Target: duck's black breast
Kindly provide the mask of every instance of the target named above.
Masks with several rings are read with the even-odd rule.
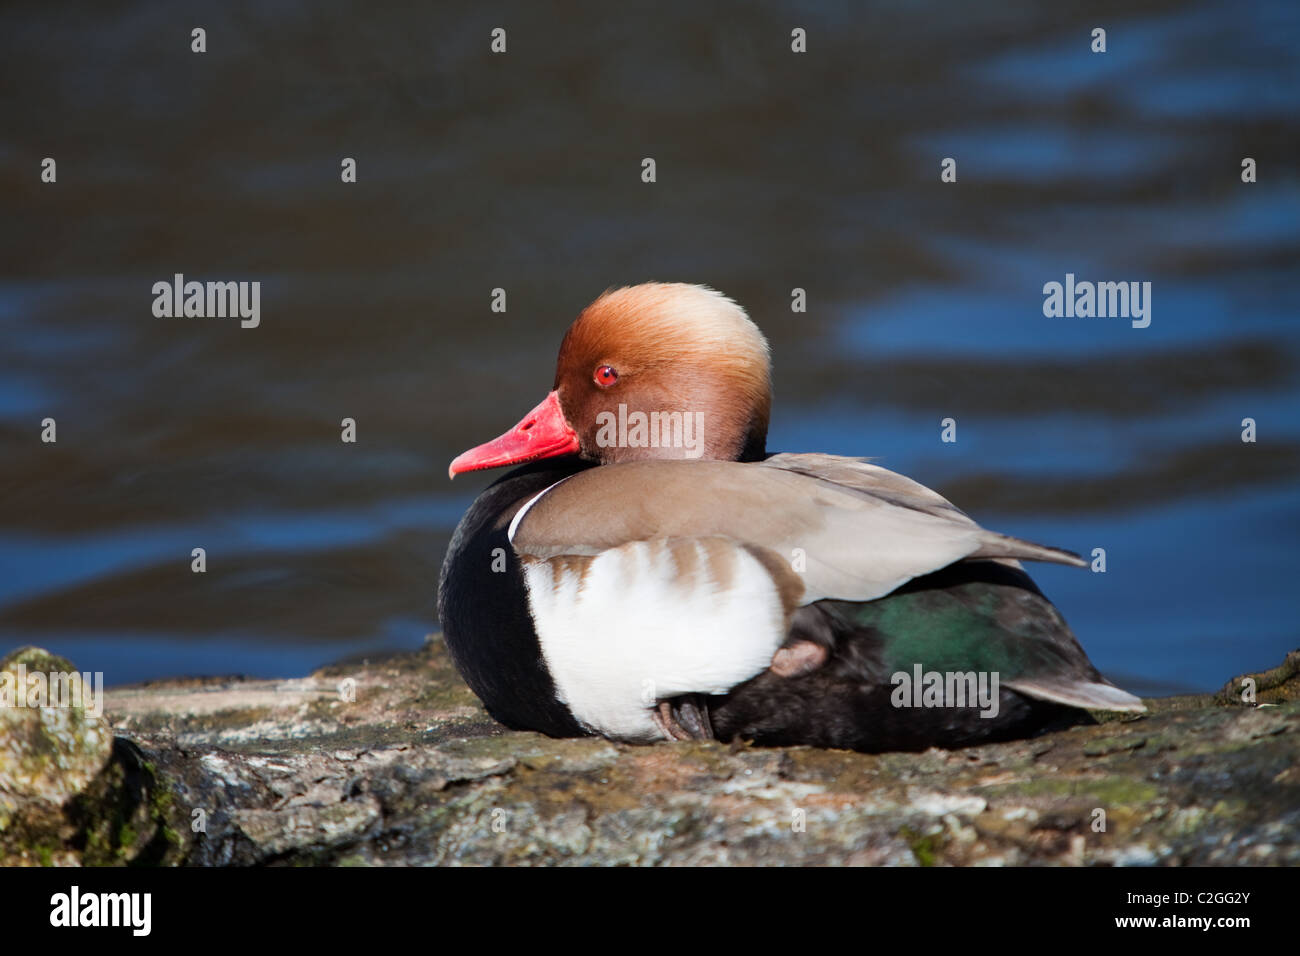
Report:
[[[518,559],[506,535],[513,516],[530,498],[556,482],[591,465],[574,458],[535,462],[512,471],[485,490],[462,518],[453,535],[440,573],[438,609],[443,635],[457,669],[494,718],[511,728],[539,731],[555,737],[581,736],[586,733],[556,696],[556,687],[544,664],[528,606],[525,586]]]

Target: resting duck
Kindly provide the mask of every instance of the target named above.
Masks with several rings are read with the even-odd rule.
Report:
[[[1062,618],[1021,569],[1018,558],[1086,566],[1077,555],[985,530],[934,491],[864,460],[823,454],[767,454],[765,444],[770,408],[770,366],[767,342],[739,305],[710,288],[680,284],[646,284],[606,292],[577,317],[562,340],[553,390],[510,431],[455,458],[449,474],[519,464],[476,499],[454,533],[440,578],[439,617],[457,668],[494,717],[510,727],[560,736],[595,734],[633,742],[691,738],[746,739],[760,745],[806,744],[871,752],[960,746],[1030,735],[1087,718],[1082,709],[1142,711],[1142,701],[1108,682],[1095,669]]]

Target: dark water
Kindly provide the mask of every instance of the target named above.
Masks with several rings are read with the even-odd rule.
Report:
[[[942,491],[989,527],[1084,552],[1106,548],[1106,574],[1047,567],[1035,572],[1100,667],[1138,692],[1217,687],[1230,674],[1270,665],[1298,643],[1300,504],[1300,148],[1300,4],[1276,3],[943,4],[658,4],[631,15],[604,4],[416,6],[402,12],[338,3],[8,4],[0,23],[0,648],[38,642],[117,682],[187,672],[293,675],[340,656],[414,646],[435,626],[435,579],[451,527],[489,476],[447,481],[448,459],[510,425],[549,388],[558,339],[575,312],[607,286],[657,279],[710,283],[745,304],[775,346],[777,400],[770,447],[869,455]],[[261,281],[261,322],[154,317],[152,285],[179,272],[192,279]],[[1118,318],[1044,318],[1042,286],[1071,272],[1080,279],[1152,282],[1150,328]],[[339,183],[341,158],[357,158],[358,183]],[[508,28],[507,54],[488,52],[494,26]],[[939,182],[940,159],[958,159],[958,183]],[[808,30],[808,54],[790,53],[792,27]],[[1106,54],[1089,51],[1092,27],[1108,29]],[[38,181],[43,157],[57,159],[57,184]],[[190,53],[192,27],[207,29],[207,54]],[[343,417],[357,419],[358,443],[338,440]],[[789,311],[794,286],[808,290],[807,314]],[[208,573],[190,572],[192,548],[207,549]],[[640,182],[641,158],[656,158],[658,182]],[[493,288],[508,290],[508,312],[489,311]],[[957,443],[939,441],[944,417],[957,419]],[[1240,181],[1245,156],[1258,161],[1258,183]],[[57,444],[39,440],[44,417],[57,420]],[[1257,420],[1258,442],[1239,440],[1244,417]]]

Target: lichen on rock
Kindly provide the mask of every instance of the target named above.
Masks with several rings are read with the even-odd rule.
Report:
[[[68,661],[35,647],[22,647],[0,660],[0,862],[50,863],[66,857],[64,807],[70,799],[83,792],[110,762],[114,734],[107,719],[94,716],[87,707],[94,690]]]
[[[106,707],[116,739],[55,734],[68,756],[26,754],[29,724],[0,741],[11,763],[45,760],[67,768],[39,816],[27,802],[0,837],[0,862],[181,863],[194,865],[619,864],[1115,865],[1300,863],[1300,650],[1254,680],[1255,703],[1242,701],[1243,677],[1216,693],[1150,701],[1147,716],[1097,715],[1098,722],[1030,739],[957,750],[870,755],[805,747],[765,748],[709,741],[633,746],[592,738],[561,740],[506,729],[492,721],[456,674],[439,637],[421,651],[329,667],[297,681],[180,680],[112,690]],[[49,809],[60,793],[65,799],[54,818]]]

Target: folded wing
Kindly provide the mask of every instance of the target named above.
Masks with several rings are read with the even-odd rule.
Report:
[[[692,692],[716,694],[763,671],[786,638],[795,609],[825,599],[865,602],[881,598],[914,579],[966,559],[1029,559],[1084,565],[1076,555],[987,531],[931,489],[863,460],[816,454],[783,454],[759,463],[707,461],[645,461],[581,471],[548,489],[522,509],[511,530],[512,545],[522,559],[531,606],[543,652],[561,697],[585,726],[611,736],[645,740],[658,735],[648,710],[655,700]]]
[[[518,553],[544,559],[562,555],[592,555],[636,540],[697,537],[724,538],[780,557],[799,575],[801,604],[829,597],[863,602],[884,596],[913,578],[967,558],[1031,559],[1084,566],[1079,556],[985,530],[929,488],[862,460],[825,455],[777,455],[761,463],[666,461],[635,462],[581,472],[549,490],[530,509],[511,539]]]

